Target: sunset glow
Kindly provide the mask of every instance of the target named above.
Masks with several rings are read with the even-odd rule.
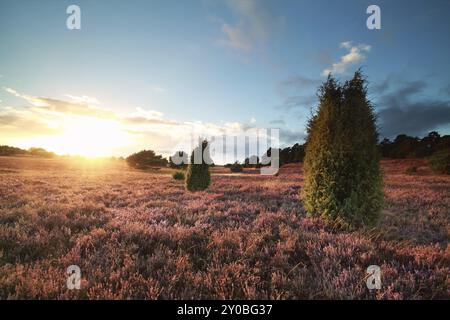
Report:
[[[54,152],[61,154],[73,154],[93,157],[114,155],[116,149],[121,146],[127,145],[130,141],[130,137],[123,130],[118,122],[113,120],[106,120],[93,118],[71,117],[66,117],[62,125],[62,134],[54,137],[43,138],[43,145],[53,146]]]

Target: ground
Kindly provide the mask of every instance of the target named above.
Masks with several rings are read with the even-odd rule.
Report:
[[[376,227],[354,230],[347,230],[315,218],[307,218],[298,195],[303,181],[301,165],[288,165],[275,177],[265,177],[252,172],[230,175],[227,169],[214,167],[211,188],[204,192],[190,193],[185,190],[182,181],[173,180],[168,169],[147,172],[129,169],[119,160],[102,163],[54,159],[0,157],[0,298],[89,299],[177,299],[181,298],[246,299],[429,299],[450,298],[450,249],[448,245],[450,226],[450,176],[432,174],[424,160],[384,160],[385,208]],[[381,290],[368,290],[366,286],[366,270],[369,265],[380,265],[382,274]],[[68,290],[66,269],[71,265],[79,265],[82,273],[81,290]],[[406,168],[417,165],[418,171],[407,175]]]

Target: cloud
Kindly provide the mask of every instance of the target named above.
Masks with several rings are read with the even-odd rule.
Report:
[[[20,93],[14,89],[10,88],[4,88],[5,91],[15,96],[23,99],[35,107],[34,110],[40,112],[69,114],[83,116],[90,116],[106,118],[113,118],[115,117],[114,113],[109,110],[95,106],[91,102],[99,103],[97,99],[95,98],[84,96],[80,97],[69,95],[65,95],[73,101],[66,101],[58,99],[34,96],[26,94]]]
[[[18,120],[20,118],[12,114],[7,113],[3,114],[0,113],[0,125],[8,125],[12,124]]]
[[[281,144],[284,145],[292,145],[296,143],[300,143],[304,141],[306,134],[304,131],[298,131],[287,129],[280,129],[280,136]]]
[[[305,109],[311,109],[317,101],[317,96],[315,95],[309,95],[303,96],[297,95],[299,96],[289,96],[284,100],[282,106],[281,104],[281,108],[287,111],[291,111],[291,110],[300,108]]]
[[[290,77],[285,80],[280,82],[278,86],[278,92],[283,100],[282,105],[281,103],[280,108],[286,111],[290,111],[296,109],[310,109],[316,104],[317,100],[316,92],[319,85],[321,84],[322,80],[308,77],[300,75],[296,75]]]
[[[73,102],[80,104],[99,105],[101,104],[99,100],[97,98],[84,95],[82,96],[76,96],[68,94],[64,95],[67,97]]]
[[[171,120],[162,119],[154,118],[139,117],[133,116],[135,117],[126,117],[122,119],[123,124],[140,125],[159,125],[174,126],[179,125],[179,122]]]
[[[42,135],[57,134],[61,133],[60,128],[53,125],[48,117],[44,116],[40,116],[27,109],[23,110],[23,108],[12,108],[9,107],[5,108],[0,108],[0,144],[7,144],[3,139],[14,138],[21,138],[28,137],[31,135]]]
[[[353,45],[351,41],[341,42],[340,47],[348,50],[348,53],[341,57],[339,62],[333,63],[331,67],[325,69],[322,73],[322,75],[327,76],[330,74],[342,74],[346,73],[348,68],[353,65],[364,60],[366,58],[364,53],[368,52],[372,49],[370,45],[363,44]]]
[[[282,119],[274,119],[276,120],[272,120],[268,123],[275,126],[285,126],[286,122]]]
[[[236,22],[232,23],[223,21],[221,27],[224,37],[219,40],[219,44],[243,52],[247,53],[251,51],[258,45],[265,43],[272,35],[276,31],[281,28],[283,22],[283,18],[273,14],[271,9],[266,6],[262,2],[254,0],[227,0],[225,3],[235,16]]]
[[[226,23],[224,23],[221,30],[225,33],[226,37],[223,39],[219,40],[219,43],[225,46],[242,51],[247,52],[251,51],[252,45],[250,39],[246,36],[244,31],[242,30],[242,26],[232,26]]]
[[[165,94],[169,91],[168,90],[162,87],[158,86],[152,86],[151,89],[153,92],[160,94]]]
[[[25,99],[27,101],[34,106],[42,106],[40,107],[46,106],[46,103],[40,99],[40,98],[24,94],[22,94],[11,88],[7,87],[5,87],[4,90],[9,93],[19,98]]]
[[[427,84],[423,81],[404,81],[399,84],[398,79],[395,82],[391,76],[381,84],[382,94],[375,100],[378,107],[378,112],[381,136],[392,138],[399,134],[405,134],[417,136],[422,136],[433,130],[441,126],[446,126],[450,125],[450,100],[431,98],[425,95],[425,91]]]
[[[149,147],[157,152],[163,152],[181,150],[190,151],[192,147],[192,137],[231,136],[240,136],[255,126],[240,122],[208,123],[200,121],[178,121],[166,118],[163,113],[155,110],[147,110],[139,107],[131,112],[120,114],[109,108],[105,107],[100,108],[89,104],[96,101],[89,98],[66,95],[71,101],[28,95],[11,88],[4,88],[8,92],[24,100],[30,104],[25,106],[8,107],[0,106],[0,144],[7,144],[26,148],[37,146],[63,154],[72,152],[76,148],[75,153],[86,150],[94,154],[100,151],[106,155],[126,155]],[[249,120],[252,124],[256,122]],[[102,146],[101,150],[97,149]]]
[[[295,75],[281,82],[281,86],[286,87],[292,87],[298,89],[307,89],[312,87],[315,88],[322,82],[320,79],[315,79],[299,75]]]
[[[447,95],[450,96],[450,84],[444,87],[440,90],[441,92],[442,93]]]

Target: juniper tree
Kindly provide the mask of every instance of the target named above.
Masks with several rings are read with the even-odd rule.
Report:
[[[212,162],[209,156],[208,142],[204,139],[192,152],[191,157],[186,176],[186,186],[187,190],[192,191],[199,191],[207,189],[210,184],[210,177],[209,166]]]
[[[379,153],[377,147],[378,135],[373,107],[367,97],[367,83],[359,70],[352,79],[340,85],[331,75],[318,91],[319,105],[317,112],[310,120],[308,124],[308,133],[304,163],[305,183],[301,193],[306,211],[311,215],[316,215],[346,224],[355,225],[372,224],[376,219],[381,208],[383,199],[382,186],[382,178],[379,165]]]

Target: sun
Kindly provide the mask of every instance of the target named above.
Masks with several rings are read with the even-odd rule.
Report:
[[[60,125],[61,130],[61,134],[52,137],[46,144],[51,145],[51,149],[58,154],[62,154],[79,155],[89,157],[96,157],[109,156],[115,154],[118,148],[127,145],[130,141],[129,134],[123,129],[118,121],[113,119],[104,119],[84,117],[66,116]]]

